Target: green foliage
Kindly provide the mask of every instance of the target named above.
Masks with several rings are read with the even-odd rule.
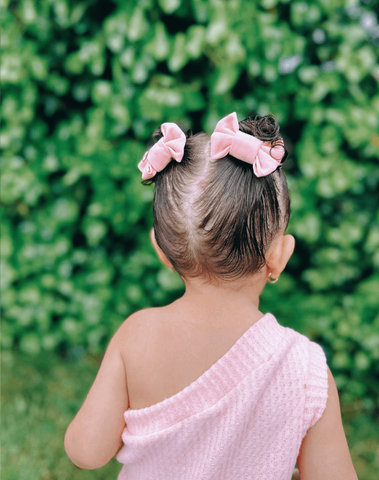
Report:
[[[181,279],[161,265],[149,241],[147,232],[152,225],[152,190],[143,186],[137,166],[152,132],[164,121],[182,122],[195,131],[212,132],[219,118],[235,110],[241,120],[250,113],[267,114],[276,114],[290,155],[286,171],[291,192],[292,210],[289,231],[297,238],[295,253],[277,285],[267,286],[262,296],[262,310],[276,314],[280,322],[300,331],[323,346],[344,399],[373,414],[379,393],[379,212],[378,208],[379,148],[375,138],[379,129],[378,61],[377,0],[355,4],[344,0],[301,2],[277,1],[141,0],[137,2],[105,2],[87,0],[77,3],[66,0],[3,2],[1,76],[3,88],[1,143],[3,148],[1,193],[3,209],[1,245],[2,340],[3,349],[14,345],[31,354],[81,345],[93,353],[100,353],[121,322],[135,310],[169,303],[184,292]]]

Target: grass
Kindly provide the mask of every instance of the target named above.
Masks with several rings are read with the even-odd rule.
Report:
[[[33,360],[28,356],[5,351],[2,356],[2,413],[1,417],[2,447],[2,480],[92,480],[97,479],[116,480],[123,465],[113,458],[106,466],[96,470],[79,469],[68,458],[64,449],[64,437],[66,429],[80,408],[94,380],[100,365],[101,359],[87,355],[75,363],[67,363],[54,354],[45,354]]]
[[[6,350],[2,353],[1,377],[2,391],[1,428],[2,462],[1,480],[90,480],[95,479],[116,480],[123,465],[113,458],[106,466],[97,470],[84,470],[74,466],[67,456],[64,449],[64,436],[66,429],[80,408],[96,376],[102,357],[87,354],[75,362],[64,360],[57,355],[48,353],[34,358],[20,353]],[[354,465],[360,480],[376,480],[379,469],[379,425],[366,413],[352,414],[355,410],[345,405],[342,411],[342,417]]]

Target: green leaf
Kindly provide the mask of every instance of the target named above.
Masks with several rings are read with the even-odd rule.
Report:
[[[108,81],[102,80],[98,80],[93,83],[93,85],[91,95],[92,100],[96,103],[100,103],[110,98],[112,91],[112,83]]]
[[[200,57],[203,52],[204,45],[205,41],[205,27],[198,25],[193,25],[188,28],[187,33],[186,52],[192,59],[196,59]]]
[[[163,23],[159,22],[154,25],[155,32],[154,36],[151,41],[147,43],[145,48],[157,61],[161,61],[167,58],[169,54],[170,48],[170,44],[169,37],[166,31],[165,27]]]
[[[188,62],[188,57],[185,46],[186,44],[186,36],[182,33],[178,33],[175,37],[174,46],[172,54],[168,62],[168,66],[171,72],[176,72],[181,70],[184,65]]]
[[[181,4],[181,0],[158,0],[158,2],[163,11],[167,14],[170,14],[177,10],[180,6]]]
[[[145,17],[144,12],[141,8],[136,7],[129,21],[129,27],[127,31],[127,36],[130,42],[135,42],[140,39],[145,35],[149,28],[149,24],[147,22]]]
[[[212,88],[213,92],[219,95],[221,95],[227,92],[234,86],[237,81],[239,77],[240,71],[241,70],[239,66],[225,66],[216,71],[212,83],[213,83]]]
[[[107,225],[102,221],[89,218],[86,218],[83,224],[83,231],[86,236],[88,244],[92,247],[97,246],[107,233],[108,229]]]

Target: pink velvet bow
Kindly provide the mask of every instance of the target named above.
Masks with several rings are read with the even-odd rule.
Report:
[[[161,126],[163,137],[145,153],[138,165],[139,170],[142,172],[142,179],[144,180],[152,178],[159,171],[163,170],[173,158],[178,162],[181,162],[184,152],[186,137],[182,130],[174,123],[163,123]]]
[[[253,165],[253,169],[256,176],[260,177],[268,175],[276,170],[285,152],[284,148],[280,145],[272,146],[272,142],[263,142],[253,136],[240,131],[237,116],[235,111],[219,121],[211,137],[211,161],[224,157],[229,154],[238,159],[244,161]]]

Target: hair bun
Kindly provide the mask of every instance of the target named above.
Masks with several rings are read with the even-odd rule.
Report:
[[[288,152],[285,148],[283,140],[280,134],[280,128],[276,118],[273,114],[269,114],[262,117],[258,115],[254,117],[248,117],[244,120],[239,122],[239,129],[243,132],[252,135],[260,140],[264,142],[272,142],[273,146],[276,145],[281,145],[285,149],[285,153],[281,159],[280,166],[284,166],[283,165],[288,157]]]
[[[274,141],[280,136],[279,131],[279,126],[275,118],[269,116],[265,116],[257,121],[256,126],[256,134],[266,141]]]
[[[279,125],[275,117],[271,114],[262,117],[258,115],[255,118],[249,117],[239,123],[241,131],[252,135],[258,138],[262,141],[267,142],[279,140],[280,136],[279,129]]]

